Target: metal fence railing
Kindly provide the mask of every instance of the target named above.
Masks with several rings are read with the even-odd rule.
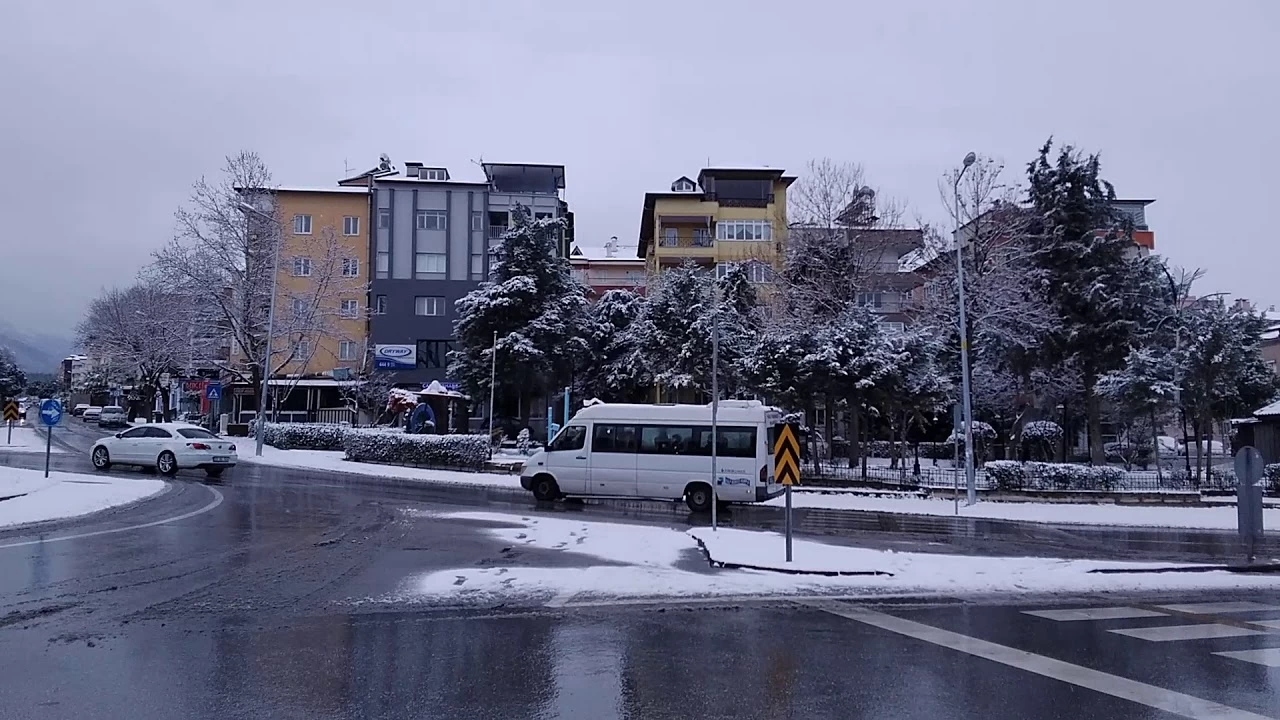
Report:
[[[1236,491],[1236,480],[1229,465],[1216,466],[1200,477],[1188,476],[1185,470],[1149,471],[1125,471],[1114,467],[1103,477],[1089,466],[1060,464],[1055,467],[1025,469],[1017,483],[999,483],[982,468],[975,469],[975,486],[981,490],[1154,492]],[[810,462],[802,465],[802,482],[852,484],[868,481],[910,489],[919,488],[944,489],[966,485],[963,468],[927,464],[922,459],[918,474],[910,458],[896,467],[880,464],[857,465],[852,466],[823,462],[816,467]]]

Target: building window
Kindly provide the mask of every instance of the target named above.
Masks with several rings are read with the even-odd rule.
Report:
[[[416,257],[415,272],[419,274],[442,274],[446,272],[446,255],[442,253],[419,253]]]
[[[376,276],[380,279],[385,279],[388,277],[389,269],[389,262],[390,254],[387,252],[379,252],[376,256]]]
[[[356,359],[357,351],[357,342],[344,340],[339,342],[339,361],[351,361]]]
[[[673,184],[673,191],[678,192],[691,192],[697,190],[693,182],[682,179]]]
[[[442,168],[420,168],[418,175],[419,179],[434,181],[447,181],[448,177],[447,170]]]
[[[359,235],[359,217],[355,216],[344,216],[343,221],[343,234],[346,236],[355,236]]]
[[[292,298],[291,305],[292,316],[295,318],[303,318],[307,315],[308,305],[306,301],[300,298]]]
[[[767,283],[773,281],[773,267],[766,263],[753,261],[742,264],[747,275],[748,281],[752,283]],[[723,279],[728,276],[731,269],[740,263],[718,263],[716,267],[716,279]]]
[[[883,331],[892,334],[900,334],[905,332],[905,323],[894,321],[887,321],[880,324]]]
[[[484,217],[482,212],[471,212],[470,230],[475,231],[482,231],[484,228]]]
[[[310,277],[312,268],[311,258],[307,257],[295,257],[292,261],[292,274],[297,277]]]
[[[294,346],[294,353],[295,359],[300,359],[304,360],[310,357],[312,350],[311,343],[305,339],[299,339]]]
[[[373,310],[373,314],[378,315],[383,315],[386,313],[387,301],[387,295],[377,295],[375,298]]]
[[[484,267],[483,255],[476,254],[471,256],[470,267],[470,272],[472,276],[472,279],[483,279]]]
[[[293,230],[294,234],[308,235],[312,233],[312,216],[308,214],[295,214],[293,220]]]
[[[378,211],[378,229],[389,229],[391,226],[391,219],[392,217],[390,208],[380,208]]]
[[[417,228],[421,230],[447,230],[447,212],[438,210],[421,210],[417,212]]]
[[[418,340],[417,345],[417,366],[432,369],[443,369],[447,367],[449,353],[455,350],[454,340]]]
[[[696,247],[711,247],[712,245],[709,229],[705,228],[695,228],[693,231],[693,245]]]
[[[866,307],[878,309],[883,307],[884,303],[884,298],[882,293],[878,292],[861,292],[858,296],[858,304]]]
[[[769,220],[735,220],[718,222],[716,228],[716,236],[717,240],[758,241],[768,241],[772,239],[772,228]]]
[[[436,296],[420,296],[415,298],[415,314],[421,316],[445,316],[445,298]]]
[[[348,257],[342,259],[342,266],[341,273],[343,277],[353,278],[359,276],[359,258]]]
[[[342,316],[348,318],[356,318],[359,314],[359,304],[358,300],[351,299],[341,300],[340,311]]]
[[[662,245],[668,247],[675,247],[678,242],[678,237],[677,228],[663,228]]]

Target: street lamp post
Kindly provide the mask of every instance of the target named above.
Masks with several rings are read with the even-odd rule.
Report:
[[[265,409],[270,368],[270,359],[272,347],[277,289],[279,253],[280,243],[278,239],[273,244],[273,259],[272,264],[270,297],[265,347],[261,369],[261,380],[258,396],[255,435],[255,456],[261,457],[264,445],[266,414]],[[276,222],[274,217],[245,202],[241,202],[238,207],[247,214],[255,215],[269,223]]]
[[[965,465],[967,489],[967,505],[974,505],[976,501],[976,483],[973,444],[970,377],[970,367],[969,363],[962,244],[959,237],[960,225],[960,207],[958,191],[958,185],[965,172],[976,160],[976,153],[970,152],[964,157],[962,169],[957,173],[953,186],[953,194],[956,227],[955,238],[958,287],[960,347],[962,370],[962,384],[965,448]],[[977,207],[974,211],[976,221]]]

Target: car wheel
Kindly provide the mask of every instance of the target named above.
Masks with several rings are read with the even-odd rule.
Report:
[[[156,464],[156,470],[160,473],[167,476],[171,476],[175,475],[178,469],[176,458],[172,452],[166,450],[159,455]]]
[[[552,501],[560,497],[560,493],[557,482],[549,475],[540,475],[534,478],[532,490],[535,498],[540,501]]]
[[[92,463],[95,469],[102,471],[109,470],[111,464],[108,450],[102,446],[98,446],[93,449],[91,456]]]
[[[205,471],[207,476],[211,478],[218,478],[222,476],[224,469],[222,468],[206,468]]]
[[[710,512],[712,501],[712,494],[710,486],[705,483],[693,483],[686,487],[685,496],[686,503],[691,510],[699,513]]]

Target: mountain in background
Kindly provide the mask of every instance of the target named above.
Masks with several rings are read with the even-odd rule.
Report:
[[[17,364],[25,371],[39,373],[53,373],[62,359],[69,355],[74,346],[74,341],[69,337],[51,335],[22,331],[0,320],[0,346],[8,349],[13,355]]]

